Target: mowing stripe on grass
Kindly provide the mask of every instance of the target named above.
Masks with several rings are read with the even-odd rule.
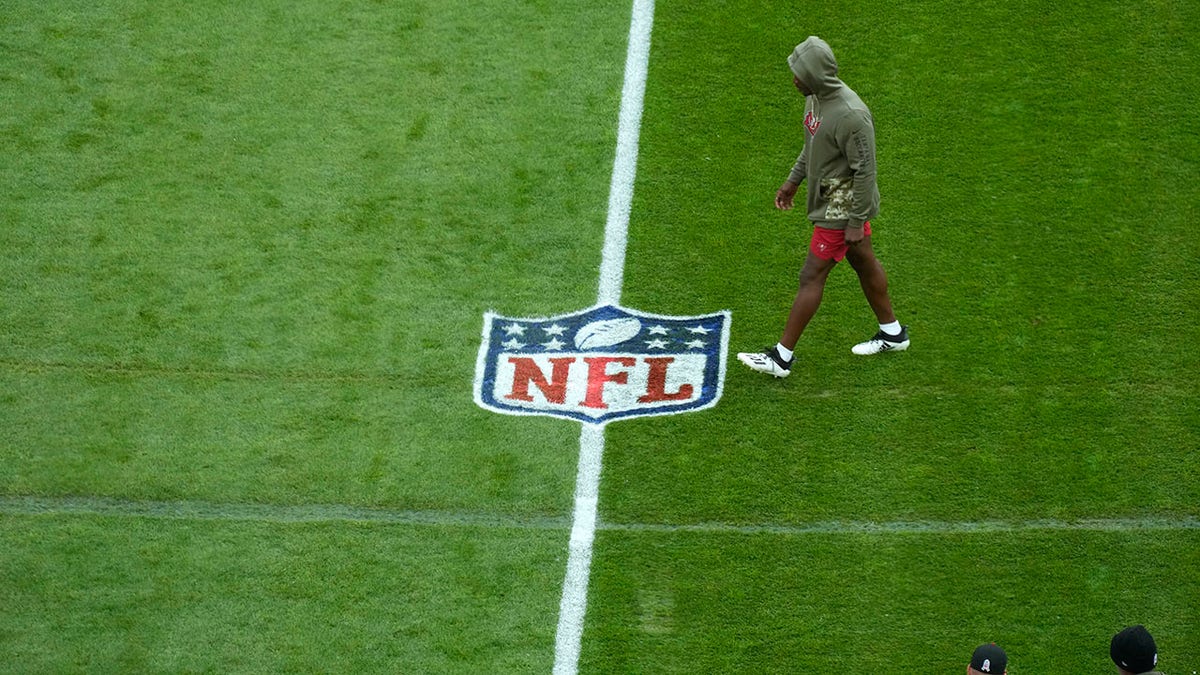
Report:
[[[108,374],[132,377],[176,377],[203,380],[255,380],[275,382],[367,382],[389,383],[401,380],[401,374],[382,372],[353,372],[286,370],[211,369],[124,363],[97,363],[0,359],[0,369],[25,373],[41,373],[52,371],[92,374]],[[988,384],[988,390],[998,395],[1013,396],[1032,391],[1045,392],[1064,392],[1079,389],[1098,391],[1131,389],[1171,396],[1192,396],[1196,388],[1191,384],[1180,384],[1158,380],[1123,377],[1119,379],[1042,382],[1018,384]],[[793,397],[820,400],[847,397],[858,398],[865,393],[884,394],[894,399],[924,396],[956,395],[979,390],[980,382],[968,382],[961,384],[902,384],[848,386],[788,392]]]
[[[596,531],[741,535],[950,534],[1009,533],[1029,531],[1081,531],[1114,532],[1200,530],[1200,516],[1147,516],[1115,518],[954,521],[922,520],[896,521],[828,521],[786,524],[778,523],[744,524],[711,523],[677,524],[655,523],[602,523],[595,518],[596,495],[584,496],[585,518],[577,518],[573,526],[564,517],[514,516],[464,512],[399,510],[337,504],[286,505],[263,503],[227,503],[196,501],[144,501],[97,497],[0,496],[0,515],[80,515],[182,520],[243,521],[274,523],[306,523],[343,522],[530,530],[563,530],[572,527],[572,541],[590,541]],[[589,474],[581,482],[591,485],[597,484]],[[587,466],[589,472],[599,472],[599,464]],[[595,426],[585,425],[584,430],[596,431]],[[593,523],[590,533],[583,522]]]
[[[639,139],[654,9],[653,0],[633,0],[627,51],[618,121],[618,128],[599,278],[597,304],[619,304],[623,280],[628,228],[635,179]],[[604,444],[603,424],[596,425],[584,423],[581,430],[575,499],[567,567],[564,579],[555,643],[554,673],[564,675],[577,673],[586,608],[593,540],[596,527],[597,503]]]
[[[110,374],[134,377],[188,377],[197,379],[291,381],[298,382],[390,382],[400,379],[400,375],[388,373],[280,370],[220,369],[206,369],[183,366],[159,366],[148,364],[126,363],[96,363],[0,359],[0,368],[26,373],[43,373],[47,371],[60,371],[90,374]]]
[[[396,510],[337,504],[314,504],[292,505],[257,503],[219,503],[199,501],[141,501],[99,497],[59,497],[9,496],[0,498],[0,515],[50,515],[61,514],[136,517],[185,520],[248,521],[278,523],[356,522],[367,523],[427,525],[450,527],[477,527],[489,529],[519,529],[552,530],[565,529],[570,525],[565,517],[516,517],[466,512]]]
[[[952,534],[1009,533],[1046,530],[1116,532],[1200,529],[1200,517],[1140,517],[1136,518],[1104,518],[1069,520],[1054,519],[970,521],[828,521],[805,524],[759,524],[739,525],[716,523],[703,523],[678,525],[662,524],[601,524],[598,529],[637,532],[727,534],[834,535],[857,534]]]

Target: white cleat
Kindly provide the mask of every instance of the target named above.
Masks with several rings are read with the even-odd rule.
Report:
[[[787,377],[790,373],[790,369],[794,359],[785,361],[780,357],[776,348],[772,347],[763,352],[738,353],[737,358],[744,364],[753,370],[771,375],[777,378]]]
[[[877,332],[870,340],[857,344],[852,348],[852,352],[857,355],[870,355],[892,351],[902,351],[908,348],[910,344],[906,326],[902,326],[901,332],[897,335],[890,335],[881,331]]]

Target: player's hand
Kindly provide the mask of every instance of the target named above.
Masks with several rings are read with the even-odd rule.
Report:
[[[777,191],[775,199],[775,205],[777,209],[784,210],[788,210],[792,209],[795,195],[798,189],[798,185],[789,181],[785,181],[781,187]]]
[[[845,241],[847,245],[853,246],[861,242],[864,238],[864,227],[860,225],[856,227],[848,224],[844,232]]]

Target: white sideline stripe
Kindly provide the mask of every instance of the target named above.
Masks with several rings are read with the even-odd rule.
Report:
[[[572,674],[577,673],[586,608],[592,549],[597,520],[598,491],[604,443],[604,434],[602,425],[582,424],[573,519],[569,544],[568,560],[560,603],[560,611],[556,633],[554,674]]]
[[[597,304],[618,304],[621,296],[628,229],[636,172],[639,138],[647,73],[654,8],[654,0],[634,0],[632,10],[628,47],[618,124],[617,143],[611,180],[604,244],[602,254]]]
[[[622,289],[629,220],[635,180],[641,119],[647,74],[654,6],[653,0],[633,0],[618,124],[617,137],[600,269],[597,304],[619,304]],[[553,673],[557,675],[573,675],[577,673],[586,608],[592,549],[597,520],[598,491],[604,445],[604,426],[584,423],[581,428],[579,457],[572,528],[556,633]]]
[[[573,524],[563,517],[519,517],[470,512],[397,510],[338,504],[310,504],[294,505],[193,501],[147,501],[97,497],[0,496],[0,516],[80,516],[123,517],[174,520],[271,523],[276,524],[345,522],[463,528],[563,531],[570,527],[573,541],[581,544],[589,536],[581,518]],[[587,515],[596,530],[614,532],[719,535],[895,535],[1015,533],[1045,531],[1135,532],[1200,530],[1200,516],[1156,516],[1099,518],[956,521],[924,520],[890,521],[823,521],[808,523],[776,523],[734,524],[714,522],[683,524],[653,523],[604,523],[596,520],[595,494],[585,497]],[[580,476],[580,484],[596,485],[594,478],[600,473],[599,447],[593,447],[594,461],[586,463],[586,474]],[[602,436],[596,432],[594,441],[602,441]]]

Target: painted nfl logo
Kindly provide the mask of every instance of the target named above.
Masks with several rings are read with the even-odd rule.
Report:
[[[596,424],[629,417],[676,414],[712,407],[719,400],[723,386],[731,317],[729,311],[697,316],[670,316],[650,314],[610,304],[603,304],[574,313],[544,318],[510,318],[490,312],[486,313],[475,379],[475,401],[483,408],[511,415],[546,415]]]

